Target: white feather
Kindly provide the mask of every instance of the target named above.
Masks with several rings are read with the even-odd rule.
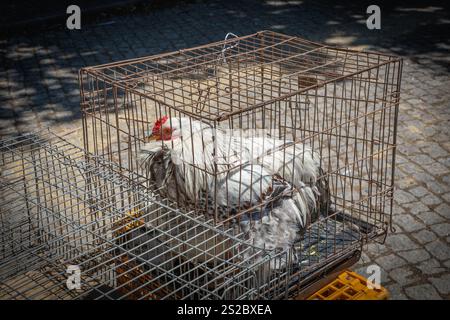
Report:
[[[316,210],[316,197],[319,193],[315,185],[319,172],[320,157],[308,146],[267,136],[246,137],[242,135],[227,134],[225,130],[213,128],[203,123],[185,118],[171,118],[167,123],[173,130],[172,140],[162,142],[169,150],[171,160],[182,179],[182,189],[186,194],[186,199],[198,199],[201,192],[213,189],[215,182],[218,186],[217,203],[221,206],[237,206],[241,203],[254,203],[262,200],[264,194],[273,184],[274,175],[280,176],[294,186],[291,197],[282,197],[277,206],[270,210],[269,214],[250,227],[249,221],[241,221],[241,225],[255,245],[269,249],[279,248],[288,249],[298,236],[299,226],[305,227],[312,210]],[[142,153],[152,152],[154,146],[144,145]]]

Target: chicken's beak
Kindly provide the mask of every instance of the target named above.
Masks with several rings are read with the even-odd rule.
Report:
[[[144,138],[144,141],[147,142],[156,141],[161,139],[160,135],[158,134],[151,134],[151,135]]]

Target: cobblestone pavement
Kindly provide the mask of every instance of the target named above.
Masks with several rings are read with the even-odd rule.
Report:
[[[368,265],[375,263],[382,267],[383,275],[382,280],[394,299],[450,299],[450,98],[449,55],[450,41],[439,32],[449,26],[448,10],[439,4],[419,4],[397,5],[391,1],[388,5],[378,1],[382,11],[382,30],[370,32],[365,25],[367,4],[360,3],[347,9],[324,1],[282,1],[230,1],[188,2],[156,9],[140,8],[133,13],[105,16],[89,22],[82,22],[82,31],[68,31],[61,28],[0,37],[1,62],[0,67],[0,136],[51,126],[59,133],[79,128],[80,122],[77,70],[81,67],[180,49],[219,40],[229,31],[242,35],[265,29],[296,35],[325,43],[397,53],[405,58],[399,121],[394,222],[396,232],[388,236],[385,244],[370,244],[355,269],[364,275]]]

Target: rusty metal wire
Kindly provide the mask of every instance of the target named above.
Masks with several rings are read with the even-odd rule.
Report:
[[[285,253],[271,254],[248,244],[236,230],[213,227],[209,221],[173,209],[169,201],[158,201],[144,189],[124,178],[115,165],[85,154],[83,150],[69,143],[65,139],[44,131],[38,134],[27,134],[1,143],[0,210],[1,233],[0,299],[121,299],[241,299],[267,298],[286,294],[287,271],[271,273],[271,266],[281,259],[286,259]],[[75,264],[81,271],[81,288],[71,290],[65,285],[68,278],[67,268]],[[251,260],[256,256],[260,256],[259,260]],[[263,277],[268,273],[270,278]]]

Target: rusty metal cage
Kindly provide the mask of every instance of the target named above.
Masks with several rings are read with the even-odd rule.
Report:
[[[268,242],[261,233],[262,219],[273,218],[276,207],[283,207],[289,197],[303,199],[302,217],[297,236],[289,235],[283,238],[296,249],[317,236],[318,228],[325,236],[328,249],[316,259],[309,258],[308,267],[312,269],[364,243],[387,233],[392,215],[397,120],[400,91],[402,61],[399,57],[378,53],[336,48],[269,31],[241,37],[229,33],[224,41],[175,52],[81,69],[80,73],[81,103],[83,118],[85,148],[94,154],[103,156],[156,185],[155,193],[177,202],[177,208],[194,211],[200,215],[212,216],[216,225],[238,225],[254,242],[267,248]],[[351,240],[342,242],[337,228],[330,227],[340,223],[351,223],[357,232]],[[270,230],[278,232],[281,226]],[[269,248],[280,247],[272,243]],[[275,189],[283,189],[280,195]]]
[[[266,252],[249,244],[236,229],[214,227],[210,221],[196,217],[190,212],[175,211],[170,201],[158,201],[144,189],[124,176],[116,165],[100,158],[92,157],[65,139],[45,131],[0,141],[0,299],[265,299],[286,296],[290,272],[287,268],[273,272],[275,267],[288,259],[286,252]],[[68,284],[75,269],[79,272],[79,287]]]

